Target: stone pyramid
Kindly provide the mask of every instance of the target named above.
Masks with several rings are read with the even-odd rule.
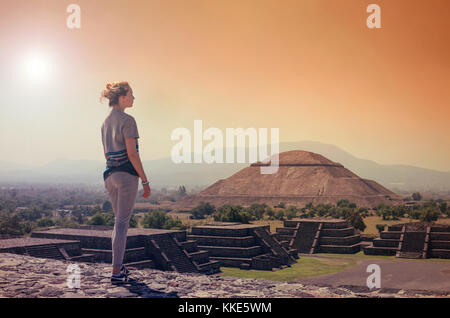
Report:
[[[300,150],[286,151],[279,154],[279,167],[277,172],[273,174],[261,174],[260,167],[269,163],[256,162],[232,175],[228,178],[219,180],[204,190],[196,194],[188,196],[177,202],[175,206],[177,210],[188,210],[202,201],[209,202],[217,207],[226,204],[238,204],[244,206],[248,206],[254,203],[265,203],[272,207],[282,202],[287,206],[291,204],[301,208],[309,202],[314,204],[325,203],[335,204],[343,198],[364,207],[375,207],[380,203],[385,203],[396,206],[402,202],[401,197],[374,181],[361,178],[340,164],[332,161],[319,154]]]

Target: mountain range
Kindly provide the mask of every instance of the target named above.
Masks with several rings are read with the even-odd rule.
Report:
[[[279,145],[280,152],[292,150],[303,150],[320,154],[332,161],[340,163],[345,167],[361,177],[373,180],[394,191],[398,190],[405,191],[450,191],[450,172],[446,172],[406,165],[389,165],[379,164],[371,160],[358,158],[334,145],[308,141],[299,142],[284,142]],[[0,183],[75,183],[97,185],[103,185],[102,173],[105,169],[105,161],[89,160],[57,159],[38,167],[33,167],[0,160]],[[152,160],[143,160],[143,165],[152,185],[157,188],[166,187],[170,188],[180,186],[205,188],[220,179],[227,178],[238,171],[250,165],[250,163],[215,163],[211,164],[203,163],[190,163],[176,164],[172,162],[171,157]],[[270,155],[270,147],[267,151]]]

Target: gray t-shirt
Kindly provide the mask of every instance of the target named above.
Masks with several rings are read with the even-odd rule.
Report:
[[[112,109],[110,113],[105,120],[101,128],[103,148],[107,158],[106,163],[107,168],[120,166],[130,161],[129,160],[126,147],[125,138],[136,138],[136,149],[138,153],[138,141],[139,135],[135,119],[130,115],[120,110]]]

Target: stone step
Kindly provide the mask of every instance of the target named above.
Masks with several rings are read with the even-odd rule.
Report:
[[[327,237],[345,237],[354,235],[355,231],[353,227],[347,227],[349,228],[333,229],[322,229],[321,231],[321,235]]]
[[[138,269],[151,268],[155,269],[156,267],[156,266],[152,260],[148,259],[146,260],[144,260],[133,262],[124,263],[125,266],[131,269]]]
[[[211,261],[211,260],[209,261],[201,264],[197,264],[200,269],[202,273],[209,274],[221,273],[220,272],[220,262],[218,261]]]
[[[206,227],[199,226],[197,227],[193,227],[192,230],[191,234],[188,238],[195,235],[202,236],[215,236],[236,237],[242,237],[247,236],[249,235],[248,230],[247,228],[219,227]]]
[[[450,233],[446,232],[430,232],[430,238],[431,240],[446,241],[450,241]]]
[[[334,222],[322,222],[322,229],[342,229],[350,227],[347,221],[338,221]]]
[[[320,245],[353,245],[359,243],[361,240],[360,235],[351,235],[353,236],[337,237],[329,237],[323,236],[319,238]]]
[[[299,259],[299,257],[297,249],[288,249],[288,251],[289,255],[293,256],[295,259]]]
[[[285,220],[283,223],[284,227],[287,228],[294,228],[294,230],[299,222],[297,219],[297,221],[293,220]]]
[[[447,259],[450,259],[450,249],[431,249],[429,252],[429,254],[431,257]]]
[[[417,259],[421,259],[422,257],[422,252],[408,252],[401,251],[395,255],[400,258]]]
[[[397,248],[399,244],[399,239],[374,239],[373,242],[373,246],[376,247],[392,247]]]
[[[195,240],[189,240],[188,238],[188,240],[181,242],[180,243],[183,248],[188,252],[195,252],[197,249],[197,241]]]
[[[353,254],[358,252],[361,250],[360,243],[355,244],[347,246],[337,245],[321,245],[316,249],[316,253],[336,253],[349,254]]]
[[[369,246],[363,248],[365,256],[366,255],[378,255],[395,256],[397,251],[397,248],[391,247],[379,247]]]
[[[147,259],[148,258],[145,247],[138,247],[136,248],[126,249],[124,255],[124,262],[135,262]],[[112,250],[83,248],[82,247],[82,252],[88,254],[95,254],[95,260],[102,262],[112,262]]]
[[[262,250],[261,246],[241,247],[219,246],[205,246],[201,245],[203,246],[199,246],[198,245],[199,249],[208,251],[210,256],[225,257],[241,257],[246,258],[255,256],[261,254]]]
[[[95,260],[95,254],[83,254],[81,255],[73,256],[68,260],[72,261],[85,262],[93,263]]]
[[[279,234],[275,234],[275,238],[276,237],[278,241],[287,241],[289,243],[293,237],[292,235],[285,235]]]
[[[385,239],[400,239],[400,237],[402,233],[401,231],[382,231],[380,234],[380,238]]]
[[[432,240],[431,240],[430,244],[430,248],[433,249],[441,249],[445,250],[450,249],[450,241]]]
[[[218,261],[220,264],[220,266],[229,267],[237,267],[239,268],[246,267],[250,268],[252,262],[252,258],[247,258],[227,257],[216,257],[210,256],[210,260],[214,261]],[[245,264],[247,265],[242,265]]]
[[[431,232],[437,232],[446,233],[450,233],[450,226],[444,227],[433,227],[435,226],[431,227]]]
[[[296,229],[294,228],[284,227],[282,228],[276,228],[276,234],[281,235],[279,234],[284,235],[293,235]]]
[[[206,260],[208,260],[209,256],[209,252],[205,250],[201,250],[197,251],[189,253],[188,254],[191,258],[192,260],[197,262],[198,263],[202,263]]]
[[[246,247],[251,246],[255,244],[255,240],[254,236],[231,237],[223,236],[189,235],[188,238],[197,242],[197,245],[205,245],[209,246],[214,245],[224,246],[237,247]]]

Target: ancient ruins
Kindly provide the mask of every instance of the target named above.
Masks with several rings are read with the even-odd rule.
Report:
[[[349,225],[346,221],[335,219],[306,219],[301,221],[289,220],[284,221],[284,227],[276,229],[275,237],[288,249],[296,249],[300,253],[310,254],[317,253],[333,253],[352,254],[360,251],[361,243],[361,238],[355,228]]]
[[[179,231],[151,229],[129,228],[127,238],[127,243],[124,258],[124,264],[131,268],[153,268],[164,270],[182,272],[194,272],[208,274],[220,273],[219,262],[210,260],[208,252],[198,249],[196,241],[188,240],[186,236],[186,231]],[[112,257],[111,234],[113,229],[95,229],[92,227],[84,229],[66,228],[60,228],[33,232],[30,238],[0,240],[0,253],[10,253],[23,254],[37,257],[77,261],[111,263]]]
[[[450,226],[433,223],[420,222],[412,223],[400,224],[389,226],[387,231],[382,231],[379,238],[373,240],[373,243],[368,246],[364,247],[364,253],[368,255],[389,255],[404,258],[443,258],[450,259]]]
[[[188,196],[176,202],[175,209],[182,211],[187,211],[196,206],[202,201],[208,202],[216,206],[227,204],[234,204],[244,206],[248,206],[254,203],[265,203],[272,206],[282,203],[302,207],[310,202],[315,205],[322,203],[336,204],[340,199],[345,199],[355,203],[359,206],[372,208],[381,203],[392,205],[397,205],[402,203],[401,197],[374,181],[361,178],[340,164],[329,160],[323,156],[316,153],[298,150],[284,152],[279,154],[279,170],[273,174],[261,174],[260,167],[269,163],[256,162],[225,179],[219,180],[199,193]]]
[[[198,247],[209,252],[210,259],[220,262],[221,266],[237,267],[244,269],[273,270],[285,268],[295,263],[298,256],[296,249],[286,248],[270,233],[269,226],[254,225],[228,222],[218,222],[192,228],[192,234],[188,235],[188,239],[197,241]]]

